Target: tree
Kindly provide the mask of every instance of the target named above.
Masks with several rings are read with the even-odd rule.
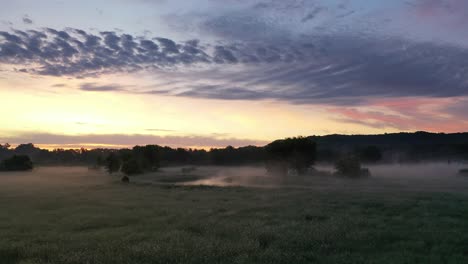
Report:
[[[111,152],[105,160],[105,167],[108,173],[111,174],[119,171],[121,166],[121,162],[120,160],[115,153]]]
[[[267,157],[266,166],[269,173],[280,175],[286,175],[289,169],[295,170],[299,174],[304,174],[310,166],[314,163],[316,156],[316,144],[311,139],[303,137],[296,137],[294,138],[289,138],[272,142],[265,147]]]
[[[159,156],[159,146],[153,145],[146,145],[146,146],[142,148],[142,164],[143,169],[154,171],[158,170],[160,165]]]
[[[6,144],[1,145],[3,144],[0,144],[0,150],[7,150],[12,146],[8,143],[4,143]]]
[[[18,145],[15,149],[15,153],[19,155],[29,155],[34,154],[39,151],[40,151],[40,149],[35,147],[34,144],[30,143],[26,144],[22,144]]]
[[[131,157],[127,161],[134,159],[138,164],[141,169],[147,171],[156,171],[159,167],[160,166],[159,161],[159,148],[161,147],[154,145],[148,145],[144,146],[135,146],[131,151]]]
[[[11,156],[10,144],[7,143],[3,145],[1,143],[0,145],[0,160]]]
[[[33,168],[33,164],[29,156],[25,155],[14,155],[14,156],[8,159],[3,160],[0,164],[0,170],[5,171],[23,171],[32,170]]]
[[[361,167],[361,163],[358,157],[357,157],[353,155],[347,155],[343,157],[336,161],[335,166],[338,175],[343,176],[354,178],[366,176],[370,176],[370,173],[368,169],[364,169]]]
[[[140,166],[139,162],[135,159],[131,159],[123,163],[121,170],[123,173],[129,176],[134,175],[141,174],[143,173],[143,169]]]

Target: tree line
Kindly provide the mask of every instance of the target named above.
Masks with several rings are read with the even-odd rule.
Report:
[[[208,150],[200,149],[171,148],[171,147],[155,145],[137,146],[132,148],[118,149],[109,149],[101,148],[88,150],[83,148],[79,149],[56,149],[50,150],[38,148],[32,143],[18,145],[14,149],[8,144],[0,144],[0,161],[15,155],[28,155],[34,163],[40,165],[85,165],[89,166],[102,165],[106,158],[110,155],[115,155],[122,161],[128,161],[134,154],[138,159],[147,155],[154,155],[158,160],[158,164],[150,164],[154,166],[193,165],[240,165],[262,163],[265,155],[264,148],[256,146],[249,146],[236,148],[231,146],[224,148],[213,148]],[[148,166],[145,162],[144,167]]]
[[[357,163],[393,162],[431,160],[468,160],[468,133],[446,134],[437,134],[424,132],[402,133],[379,135],[361,135],[353,136],[337,135],[288,138],[274,141],[266,146],[261,147],[257,146],[214,148],[208,150],[196,149],[174,148],[156,145],[136,146],[130,149],[58,149],[50,150],[38,148],[31,143],[18,145],[14,148],[7,144],[0,144],[0,170],[6,170],[6,164],[13,164],[8,160],[17,157],[12,161],[18,162],[18,157],[27,156],[31,162],[37,165],[84,165],[96,167],[105,166],[111,172],[121,171],[129,175],[149,171],[154,171],[163,166],[186,165],[216,165],[225,166],[263,164],[270,173],[284,174],[291,170],[301,174],[316,161],[334,163],[339,167],[353,168],[356,173],[360,167]],[[23,160],[24,165],[28,163]]]

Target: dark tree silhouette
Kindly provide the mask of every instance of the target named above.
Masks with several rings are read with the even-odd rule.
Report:
[[[304,174],[310,166],[314,163],[316,156],[316,144],[311,139],[303,137],[297,137],[293,138],[289,138],[272,142],[265,147],[267,157],[266,166],[269,173],[281,175],[286,175],[288,170],[291,169],[295,170],[299,174]]]
[[[144,146],[135,146],[132,150],[132,158],[137,162],[139,167],[143,170],[148,171],[156,171],[160,166],[160,161],[159,157],[160,147],[155,145],[148,145]]]
[[[111,174],[119,171],[121,166],[121,162],[117,155],[114,153],[110,153],[106,159],[105,160],[105,167],[108,173]]]
[[[14,155],[13,157],[3,160],[0,164],[0,170],[5,171],[23,171],[32,170],[33,168],[33,164],[29,156],[23,155]]]
[[[133,175],[142,174],[143,172],[143,170],[140,166],[139,162],[135,159],[131,159],[123,163],[121,170],[125,175],[129,176]]]
[[[239,147],[214,148],[208,151],[204,150],[165,147],[156,145],[151,145],[142,147],[138,146],[133,149],[94,149],[90,150],[82,149],[56,149],[52,150],[40,149],[30,143],[18,145],[15,149],[6,144],[0,145],[0,160],[10,158],[14,155],[28,155],[33,162],[38,165],[84,165],[97,167],[95,162],[102,156],[102,160],[97,165],[108,167],[106,158],[113,152],[121,163],[120,164],[133,158],[137,160],[144,171],[155,170],[161,166],[194,165],[241,165],[260,164],[267,161],[267,167],[282,171],[284,175],[289,170],[293,169],[300,172],[308,166],[300,165],[308,161],[302,160],[303,156],[299,150],[294,156],[286,150],[283,156],[280,152],[267,153],[267,150],[271,151],[279,143],[273,143],[266,147],[249,146]],[[424,161],[436,160],[453,161],[468,160],[468,133],[459,133],[451,134],[418,132],[416,133],[401,133],[378,135],[343,135],[311,136],[306,139],[317,144],[317,154],[312,155],[319,161],[328,162],[336,162],[343,154],[352,152],[364,162],[376,162],[384,158],[386,162]],[[385,149],[385,157],[381,153]]]
[[[124,175],[121,179],[122,182],[125,183],[129,183],[130,181],[129,177],[126,175]]]
[[[11,152],[9,148],[10,148],[10,144],[6,143],[4,145],[0,144],[0,160],[7,158],[10,154],[10,152]]]
[[[336,174],[340,176],[351,177],[351,178],[364,177],[370,176],[370,173],[368,169],[365,169],[361,167],[361,163],[359,158],[353,155],[346,155],[337,160],[335,164],[335,169],[337,170]]]
[[[6,144],[1,145],[3,144],[0,144],[0,150],[7,150],[12,146],[8,143],[4,143]]]

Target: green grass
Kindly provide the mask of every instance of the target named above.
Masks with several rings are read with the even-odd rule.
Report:
[[[105,181],[87,184],[54,185],[50,186],[0,185],[0,264],[19,263],[258,263],[468,263],[468,195],[460,193],[426,192],[361,192],[343,189],[295,189],[227,188],[137,184],[120,184],[117,178],[114,183]]]

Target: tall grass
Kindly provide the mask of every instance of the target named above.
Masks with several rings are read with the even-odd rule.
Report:
[[[103,174],[77,176],[82,172],[75,172],[68,175],[72,183],[54,181],[51,185],[32,184],[19,180],[0,183],[0,263],[227,263],[468,263],[468,195],[464,193],[371,191],[359,192],[345,188],[319,188],[313,189],[277,188],[273,189],[232,187],[228,188],[137,184],[120,184],[119,179]]]

